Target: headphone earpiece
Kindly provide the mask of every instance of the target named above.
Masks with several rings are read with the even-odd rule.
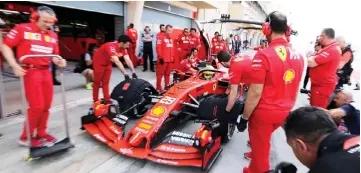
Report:
[[[268,21],[270,22],[265,22],[262,26],[262,31],[265,36],[270,36],[272,34],[271,21],[271,17],[270,19],[271,15],[276,11],[273,12],[268,15]],[[287,27],[285,34],[288,38],[291,34],[292,29],[291,28],[288,24]]]

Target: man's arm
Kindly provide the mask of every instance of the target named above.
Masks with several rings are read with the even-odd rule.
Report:
[[[344,56],[343,54],[338,68],[339,69],[343,68],[344,65],[349,62],[352,56],[352,53],[348,51],[349,52],[344,53]]]
[[[261,53],[263,51],[258,51],[254,57],[252,61],[252,73],[253,75],[251,79],[250,77],[250,83],[251,83],[248,89],[246,99],[243,115],[244,119],[249,119],[254,110],[257,106],[262,95],[263,90],[267,72],[269,69],[269,63],[267,58]]]
[[[119,60],[118,56],[111,56],[111,60],[115,65],[116,63],[116,65],[121,72],[125,75],[129,75],[128,74],[123,65]]]
[[[324,64],[332,60],[332,58],[331,54],[334,53],[332,50],[322,50],[324,51],[314,56],[311,56],[308,60],[308,67],[316,67],[316,66]]]
[[[15,67],[19,67],[21,68],[19,64],[17,62],[15,58],[14,52],[13,51],[10,47],[5,44],[2,44],[2,50],[1,50],[3,55],[5,59],[8,63],[10,67],[15,68]]]
[[[244,119],[249,119],[254,110],[258,104],[260,99],[262,95],[264,84],[251,84],[247,92],[247,98],[245,102],[245,106],[243,114]]]
[[[226,107],[226,111],[229,112],[231,111],[237,99],[238,90],[239,86],[236,84],[231,84],[229,96],[228,94],[228,102]]]
[[[135,71],[132,61],[130,59],[129,55],[124,55],[123,57],[127,65],[132,71],[132,73],[135,73]],[[118,60],[119,62],[119,59]]]

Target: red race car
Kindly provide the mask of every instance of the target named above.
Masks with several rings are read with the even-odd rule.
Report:
[[[109,104],[100,102],[96,103],[87,116],[81,118],[82,128],[95,138],[104,143],[116,151],[128,156],[141,159],[145,159],[164,164],[179,166],[190,166],[199,167],[203,170],[208,170],[212,165],[222,151],[221,142],[227,143],[231,139],[235,129],[235,123],[230,122],[236,122],[238,117],[241,113],[243,103],[240,101],[234,110],[231,111],[233,119],[224,119],[223,113],[227,102],[227,96],[225,93],[229,82],[223,80],[224,72],[213,69],[201,69],[196,76],[187,79],[179,83],[175,83],[168,91],[161,95],[157,93],[153,86],[145,80],[139,79],[133,79],[129,81],[123,81],[116,86],[111,94],[112,99],[117,100],[119,106]],[[177,127],[189,121],[193,119],[195,123],[201,123],[200,128],[192,134],[189,134],[173,130]],[[134,125],[129,124],[128,121],[136,121]]]

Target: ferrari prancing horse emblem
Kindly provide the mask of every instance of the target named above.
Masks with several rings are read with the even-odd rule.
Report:
[[[282,61],[285,61],[287,57],[287,52],[285,47],[283,46],[279,46],[275,47],[275,50],[277,54]]]

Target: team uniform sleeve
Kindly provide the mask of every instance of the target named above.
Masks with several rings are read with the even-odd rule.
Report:
[[[127,49],[123,49],[122,52],[123,56],[128,55],[129,55]]]
[[[107,54],[109,58],[113,56],[118,56],[116,50],[117,49],[113,46],[109,44],[108,43],[107,47],[105,47]]]
[[[330,55],[334,52],[330,49],[326,50],[316,55],[314,59],[317,64],[319,65],[324,64],[332,60],[332,55]]]
[[[161,52],[163,51],[161,51],[162,47],[162,42],[163,42],[161,37],[157,37],[156,46],[156,50],[158,57],[162,58]]]
[[[350,61],[348,60],[350,60],[352,55],[351,52],[347,51],[349,52],[344,53],[344,55],[342,55],[341,60],[341,62],[346,63]]]
[[[259,52],[257,52],[252,61],[251,71],[252,75],[252,76],[248,78],[250,83],[257,84],[264,84],[267,72],[269,69],[268,58],[267,60],[266,56]]]
[[[241,83],[242,73],[242,69],[241,71],[238,65],[238,63],[232,62],[230,63],[232,63],[229,70],[229,80],[230,84],[235,84],[237,85]]]
[[[11,48],[18,46],[20,42],[24,36],[22,28],[20,25],[16,25],[12,30],[10,30],[6,37],[4,39],[3,44],[4,44]]]

